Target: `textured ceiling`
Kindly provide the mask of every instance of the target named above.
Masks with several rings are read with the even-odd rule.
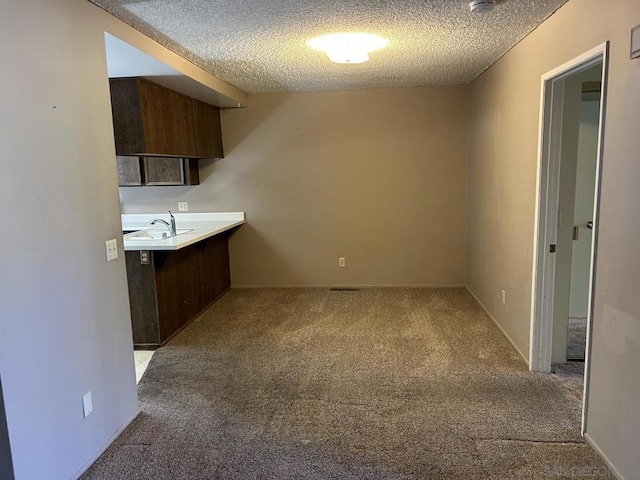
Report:
[[[212,74],[248,93],[267,93],[334,90],[365,88],[461,84],[469,83],[560,7],[567,0],[500,0],[492,12],[484,14],[470,14],[467,0],[117,0],[89,0]],[[316,36],[335,32],[368,32],[388,38],[391,42],[387,48],[370,54],[371,62],[355,65],[332,64],[326,55],[307,46],[307,41]]]

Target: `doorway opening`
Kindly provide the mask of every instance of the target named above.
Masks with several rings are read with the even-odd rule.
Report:
[[[585,414],[588,403],[589,357],[598,226],[599,190],[603,140],[603,125],[606,97],[608,42],[542,76],[541,112],[534,250],[530,358],[530,367],[532,371],[551,372],[553,363],[577,376],[582,391],[583,413],[582,434],[585,430]]]
[[[556,266],[554,330],[552,353],[552,364],[563,364],[567,362],[581,362],[585,360],[591,250],[593,241],[593,215],[597,158],[599,116],[601,103],[601,85],[602,65],[598,64],[590,69],[575,75],[571,81],[580,84],[580,103],[568,106],[579,114],[577,146],[571,153],[575,155],[576,162],[561,162],[560,201],[559,210],[562,214],[563,220],[558,228],[563,234],[562,240],[566,247],[557,251],[556,258]],[[565,262],[562,269],[557,268],[560,261]],[[567,164],[571,165],[570,170],[562,166]],[[568,100],[565,94],[565,105]]]

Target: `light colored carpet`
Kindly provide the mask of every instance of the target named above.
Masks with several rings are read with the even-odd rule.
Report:
[[[587,323],[587,318],[568,318],[567,355],[567,359],[576,360],[584,360],[585,358],[586,343]]]
[[[514,479],[573,478],[580,469],[604,468],[604,464],[579,435],[580,407],[549,375],[528,372],[524,363],[469,293],[463,289],[371,289],[353,292],[334,292],[318,289],[232,290],[167,346],[157,351],[139,385],[142,413],[85,475],[85,479],[426,479]]]
[[[552,377],[561,387],[568,396],[574,399],[581,408],[582,404],[584,384],[584,362],[573,361],[565,363],[552,365]]]

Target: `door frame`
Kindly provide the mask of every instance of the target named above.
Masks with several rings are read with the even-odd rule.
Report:
[[[594,290],[599,220],[600,189],[604,139],[604,126],[606,107],[609,47],[608,41],[548,72],[541,77],[541,96],[535,213],[530,334],[530,371],[550,372],[551,368],[555,271],[555,255],[549,252],[550,245],[556,244],[558,217],[560,163],[562,132],[562,115],[564,100],[564,80],[574,73],[588,69],[602,62],[602,85],[599,121],[593,220],[593,238],[591,251],[587,322],[587,335],[585,355],[585,370],[583,404],[582,433],[586,431],[586,412],[588,404],[588,395]]]

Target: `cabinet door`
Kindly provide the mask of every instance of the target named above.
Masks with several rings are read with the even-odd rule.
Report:
[[[143,184],[142,172],[139,157],[121,156],[117,156],[116,160],[119,186],[139,186]]]
[[[136,78],[114,78],[109,80],[110,88],[115,145],[117,155],[134,155],[145,151],[143,126],[140,113],[139,83]]]
[[[202,294],[199,283],[202,273],[202,264],[200,252],[194,245],[173,252],[163,251],[154,251],[155,273],[160,336],[162,344],[202,311]]]
[[[145,149],[144,153],[179,156],[184,157],[197,157],[197,151],[194,130],[192,99],[183,95],[143,79],[139,79],[139,90],[142,122],[144,131]]]
[[[197,151],[197,156],[203,158],[223,158],[223,151],[221,127],[220,112],[218,108],[200,101],[193,99],[193,105],[194,123]]]
[[[184,160],[181,158],[165,157],[144,157],[144,174],[147,185],[185,185],[184,166]]]
[[[230,288],[230,269],[228,245],[228,237],[225,233],[208,238],[202,252],[203,257],[204,283],[204,304],[208,305],[212,303]]]
[[[126,251],[125,255],[131,317],[134,345],[140,347],[159,346],[161,342],[159,331],[154,261],[154,252],[147,252],[150,262],[142,264],[140,251]]]

